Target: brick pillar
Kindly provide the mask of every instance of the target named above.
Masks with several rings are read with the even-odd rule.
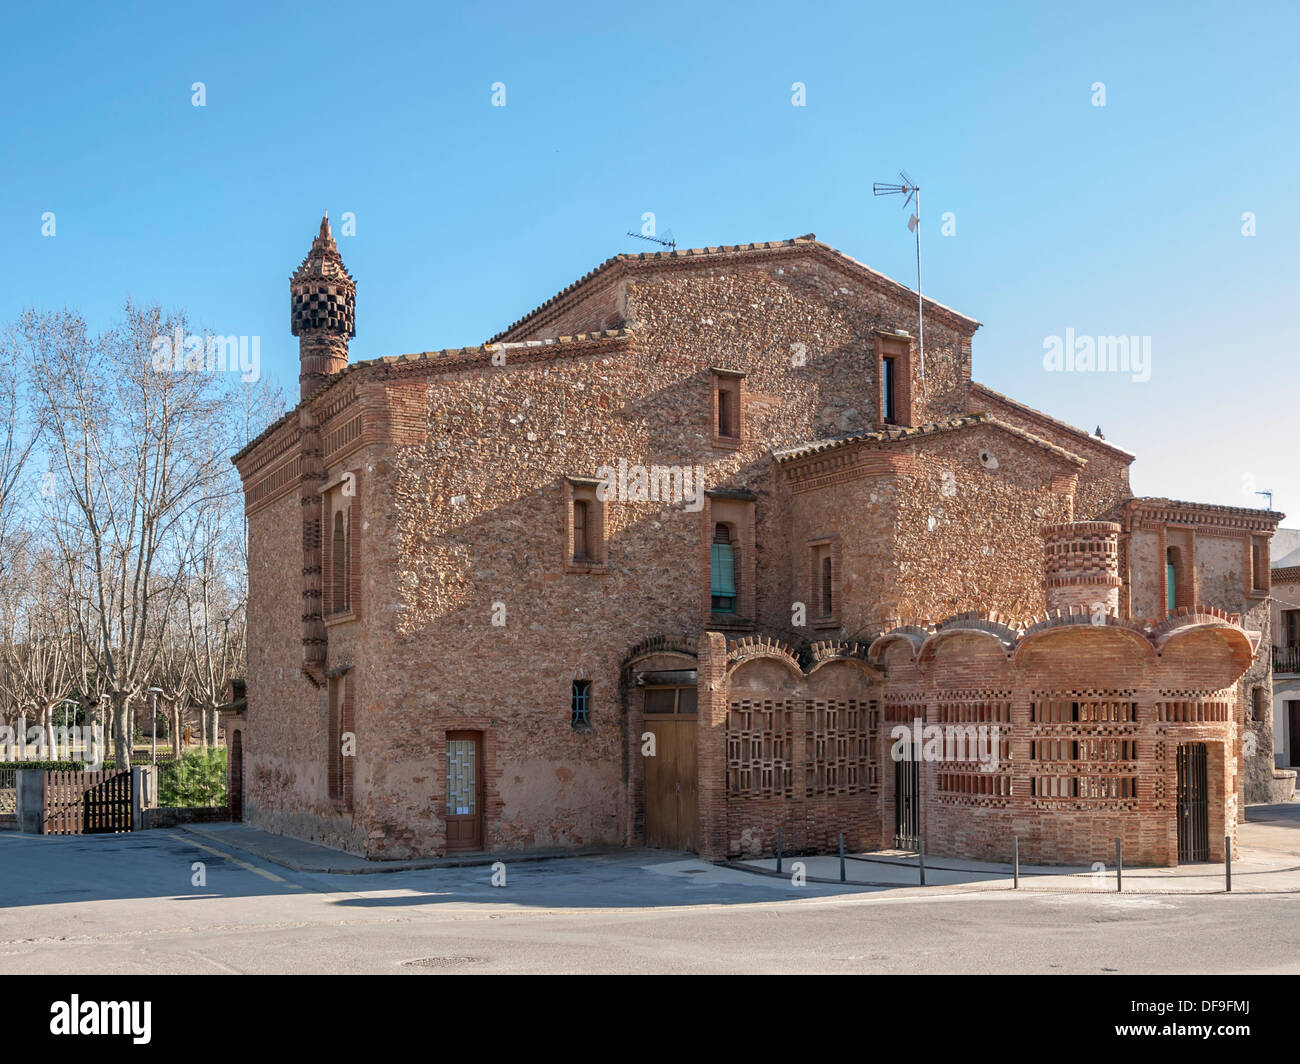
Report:
[[[802,852],[815,848],[816,842],[811,836],[807,806],[806,771],[811,754],[806,740],[809,699],[793,698],[788,701],[792,731],[791,756],[793,793],[789,808],[790,820],[786,833],[790,840],[786,845],[793,852]]]
[[[697,757],[697,787],[699,822],[699,855],[707,860],[723,860],[727,857],[728,837],[726,794],[727,736],[729,689],[726,671],[727,648],[725,637],[720,633],[704,632],[699,639],[697,669],[698,713]]]
[[[1120,587],[1118,541],[1120,524],[1102,521],[1083,521],[1047,525],[1043,529],[1045,545],[1045,590],[1048,610],[1068,610],[1073,606],[1092,612],[1099,603],[1107,615],[1118,616]]]

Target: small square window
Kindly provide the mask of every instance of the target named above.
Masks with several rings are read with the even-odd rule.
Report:
[[[591,729],[590,715],[590,700],[591,682],[586,680],[574,680],[572,686],[571,719],[571,727],[575,730],[585,731]]]

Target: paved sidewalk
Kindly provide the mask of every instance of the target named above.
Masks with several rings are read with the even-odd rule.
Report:
[[[298,872],[325,874],[366,874],[428,869],[486,866],[499,860],[509,862],[550,860],[561,857],[583,857],[624,851],[608,849],[539,849],[523,852],[479,853],[439,858],[388,861],[372,860],[319,844],[276,834],[239,823],[183,824],[180,829]]]
[[[1246,807],[1246,821],[1238,826],[1238,855],[1232,865],[1232,893],[1300,893],[1300,801]],[[1170,868],[1125,867],[1121,880],[1124,894],[1222,893],[1226,891],[1225,867],[1220,862],[1191,864]],[[1116,892],[1117,880],[1113,855],[1109,855],[1101,871],[1087,866],[1062,866],[1020,865],[1020,891],[1075,893]],[[926,858],[926,886],[987,890],[1014,889],[1012,865],[931,855]],[[900,851],[881,851],[845,856],[845,884],[894,888],[920,886],[917,855]],[[784,856],[781,875],[787,879],[794,873],[794,862],[800,861],[810,882],[841,883],[838,855]],[[732,866],[775,877],[775,858],[732,861]]]
[[[510,863],[629,853],[621,848],[551,849],[391,861],[371,860],[336,849],[236,823],[186,824],[181,830],[298,872],[324,874],[368,874],[430,869],[487,866],[498,860]],[[1232,863],[1232,893],[1300,893],[1300,801],[1276,805],[1247,807],[1247,821],[1239,826],[1239,856]],[[790,880],[795,862],[801,862],[808,882],[826,885],[896,890],[920,887],[917,855],[896,850],[846,855],[845,880],[841,884],[839,861],[836,855],[784,856],[780,878]],[[1124,894],[1224,893],[1225,879],[1223,863],[1201,863],[1169,868],[1124,868]],[[946,893],[1013,890],[1011,865],[928,855],[926,862],[926,887],[947,887]],[[1099,872],[1085,866],[1045,866],[1021,864],[1020,891],[1071,893],[1115,893],[1116,873],[1112,857]],[[736,860],[720,866],[691,857],[673,866],[680,874],[777,877],[775,858]]]
[[[1240,846],[1238,859],[1232,862],[1232,893],[1300,893],[1300,856]],[[1124,894],[1221,893],[1226,890],[1223,864],[1203,863],[1169,868],[1125,868],[1121,879]],[[1117,886],[1114,860],[1095,873],[1090,867],[1020,865],[1020,891],[1079,893],[1116,892]],[[1010,865],[927,855],[925,886],[987,890],[1010,890],[1015,886]],[[884,851],[845,856],[845,884],[900,888],[919,886],[918,860],[914,853]],[[840,883],[840,865],[838,855],[784,856],[781,875],[786,879],[794,874],[794,862],[802,862],[808,882]],[[733,866],[768,875],[776,875],[774,858],[732,862]]]

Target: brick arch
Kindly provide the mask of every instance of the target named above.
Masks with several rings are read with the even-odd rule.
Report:
[[[916,658],[918,666],[934,661],[937,648],[956,637],[965,636],[978,638],[985,643],[990,642],[1000,651],[1004,658],[1010,657],[1016,644],[1017,634],[1009,629],[999,631],[986,627],[945,627],[926,638],[919,651]]]
[[[680,636],[670,635],[659,635],[645,639],[631,647],[621,663],[621,668],[627,668],[638,660],[658,654],[676,654],[696,659],[698,655],[698,647],[696,643]]]
[[[1011,656],[1013,661],[1020,662],[1026,657],[1027,651],[1052,642],[1075,639],[1083,633],[1092,638],[1114,639],[1140,651],[1140,658],[1153,663],[1157,656],[1155,646],[1144,632],[1132,626],[1108,617],[1106,624],[1093,624],[1087,612],[1076,614],[1065,614],[1039,623],[1028,630],[1019,638]]]
[[[804,671],[795,655],[787,650],[773,647],[767,651],[757,650],[750,650],[743,656],[734,659],[729,655],[727,669],[727,674],[729,681],[745,666],[764,662],[776,664],[788,672],[793,679],[800,681],[804,680]]]
[[[868,660],[873,664],[880,664],[886,649],[895,642],[901,641],[908,646],[914,663],[925,640],[931,634],[930,630],[915,626],[906,626],[885,632],[871,642],[868,653]]]
[[[802,678],[804,674],[803,666],[798,651],[792,646],[774,638],[746,637],[728,643],[727,664],[728,674],[734,673],[739,666],[747,661],[755,659],[774,659],[779,661],[797,677]]]
[[[1173,657],[1187,645],[1210,640],[1221,644],[1227,651],[1233,666],[1238,672],[1233,678],[1234,682],[1250,668],[1255,656],[1255,650],[1247,634],[1239,628],[1220,623],[1183,625],[1156,638],[1156,648],[1162,659],[1168,652]]]

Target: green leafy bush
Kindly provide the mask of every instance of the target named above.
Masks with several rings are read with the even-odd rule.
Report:
[[[206,751],[200,749],[186,752],[177,760],[167,763],[159,763],[158,802],[159,807],[194,807],[223,805],[227,799],[226,774],[226,752],[224,748],[211,748]]]

